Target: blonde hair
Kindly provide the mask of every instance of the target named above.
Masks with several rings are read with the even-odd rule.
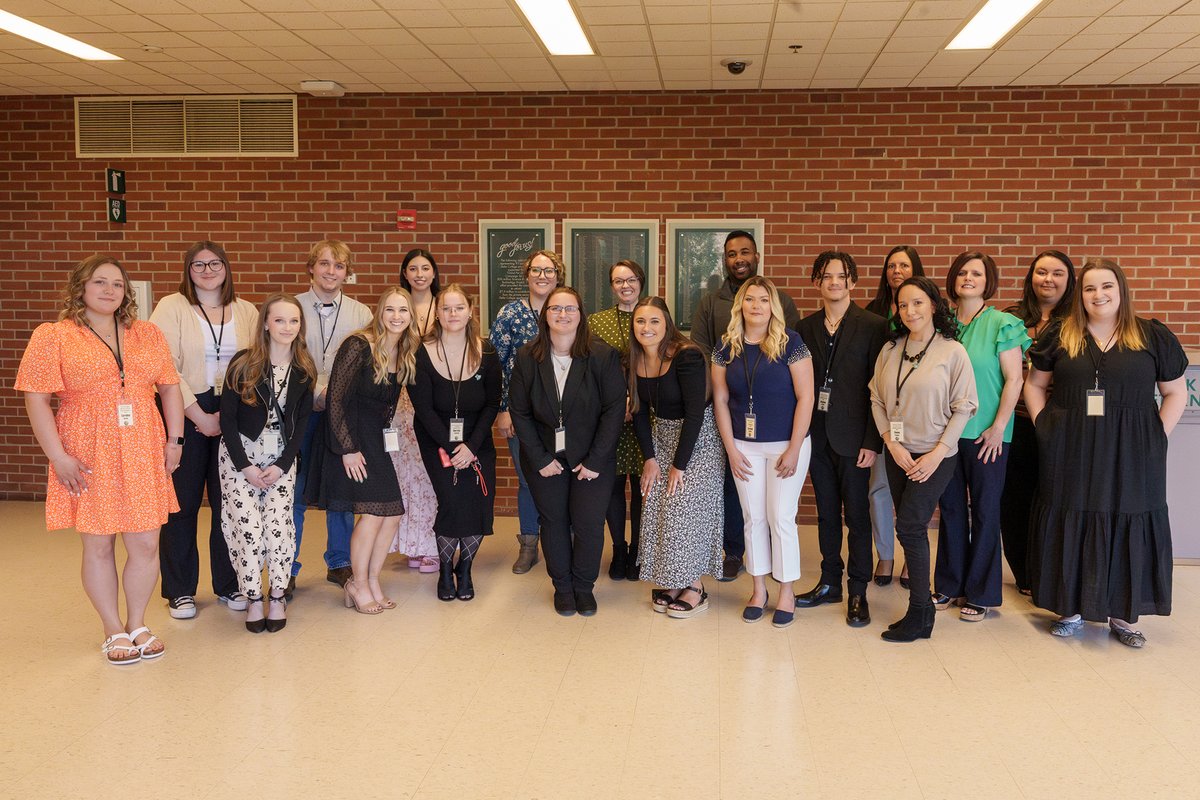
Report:
[[[433,324],[425,335],[424,341],[431,344],[441,340],[443,331],[437,312],[440,308],[445,297],[450,294],[457,294],[464,298],[468,308],[468,319],[465,331],[468,357],[468,366],[472,371],[477,370],[482,361],[483,340],[480,335],[479,325],[476,321],[474,313],[474,304],[470,295],[457,283],[450,283],[438,292],[434,301],[434,319]]]
[[[227,377],[228,387],[237,392],[246,405],[256,406],[258,402],[256,386],[270,374],[270,335],[266,328],[271,306],[282,301],[295,307],[300,317],[300,329],[291,347],[292,366],[304,374],[310,383],[315,383],[316,377],[315,365],[306,347],[304,314],[300,302],[290,294],[278,292],[269,296],[259,309],[257,325],[258,334],[251,342],[244,356],[231,364]]]
[[[373,381],[377,384],[384,384],[388,378],[388,367],[391,354],[381,346],[386,337],[382,320],[382,314],[388,300],[396,294],[407,300],[411,316],[413,305],[409,292],[401,287],[395,286],[385,290],[381,295],[376,305],[372,320],[367,326],[351,334],[365,340],[370,347],[373,365]],[[396,378],[398,384],[411,384],[416,378],[416,352],[421,340],[411,319],[410,323],[396,344]]]
[[[84,259],[73,268],[68,277],[68,281],[63,292],[63,306],[59,314],[59,321],[69,319],[81,326],[87,326],[86,309],[83,301],[84,287],[99,267],[106,265],[112,265],[118,268],[125,284],[122,302],[115,313],[119,323],[128,328],[137,318],[137,305],[128,273],[116,258],[102,254],[95,254]]]
[[[1146,348],[1146,339],[1132,307],[1131,296],[1126,275],[1117,263],[1107,259],[1088,259],[1078,274],[1069,310],[1062,323],[1059,343],[1070,357],[1078,357],[1086,351],[1088,334],[1087,327],[1088,317],[1083,302],[1083,283],[1088,271],[1107,270],[1115,275],[1119,291],[1120,303],[1117,314],[1116,348],[1139,352]]]
[[[730,323],[722,337],[722,342],[730,347],[730,359],[737,357],[744,351],[744,324],[742,310],[742,305],[748,289],[752,287],[759,287],[766,290],[770,301],[771,317],[766,334],[760,344],[761,351],[771,362],[783,360],[787,347],[787,336],[786,321],[777,289],[769,279],[756,275],[746,280],[738,290],[733,302]]]

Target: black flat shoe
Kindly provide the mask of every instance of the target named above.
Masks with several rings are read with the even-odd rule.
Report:
[[[608,575],[611,580],[617,581],[626,579],[628,550],[626,544],[614,545],[613,546],[613,553]]]
[[[854,627],[860,627],[870,624],[870,619],[869,606],[865,595],[850,595],[848,600],[847,607],[846,621],[849,626]]]
[[[764,601],[762,606],[747,605],[743,611],[742,618],[744,622],[751,623],[757,622],[763,618],[766,606],[769,601],[769,593],[764,597]]]
[[[626,561],[626,572],[625,577],[627,581],[636,581],[640,580],[640,566],[632,553],[632,551]]]
[[[582,616],[594,616],[597,612],[597,603],[594,594],[590,591],[578,591],[574,593],[574,600],[575,610]]]
[[[555,592],[553,601],[555,610],[559,615],[567,617],[575,615],[576,611],[576,602],[575,595],[569,592]]]
[[[906,564],[899,579],[900,586],[903,588],[908,589],[910,588],[910,581],[909,577],[907,573],[907,566]]]
[[[824,603],[837,603],[842,601],[843,595],[839,587],[821,583],[809,591],[795,596],[796,607],[814,607]]]
[[[256,634],[264,632],[267,629],[266,618],[257,620],[245,622],[245,626],[248,631]]]

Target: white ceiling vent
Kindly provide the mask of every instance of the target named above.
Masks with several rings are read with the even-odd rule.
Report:
[[[99,97],[75,98],[77,157],[143,156],[148,157],[184,157],[197,156],[230,157],[294,157],[298,155],[296,97],[292,95]]]

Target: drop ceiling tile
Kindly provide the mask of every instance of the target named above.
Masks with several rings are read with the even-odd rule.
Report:
[[[186,13],[191,10],[188,5],[172,0],[122,0],[121,6],[136,14],[153,13]],[[80,2],[79,6],[86,8],[93,6],[93,2]],[[95,5],[110,6],[114,4],[105,0]]]
[[[343,31],[342,27],[327,15],[319,12],[286,12],[269,14],[270,18],[282,27],[295,31],[319,31],[326,32]]]
[[[404,26],[411,29],[439,28],[454,27],[458,25],[458,21],[449,11],[434,9],[411,10],[401,9],[391,11],[391,15]]]
[[[1195,34],[1200,32],[1200,14],[1175,14],[1164,18],[1147,28],[1146,33],[1168,33],[1185,31]]]
[[[479,47],[476,43],[462,44],[445,44],[430,43],[428,47],[436,56],[445,59],[471,58],[478,55],[480,51]]]
[[[930,60],[931,54],[919,52],[912,53],[906,52],[889,52],[885,51],[877,56],[874,62],[874,67],[895,67],[919,65],[923,66]]]
[[[892,36],[897,26],[894,20],[884,21],[839,21],[833,33],[833,39],[884,38]]]
[[[225,47],[253,47],[252,43],[233,31],[221,30],[222,31],[188,32],[185,37],[197,45],[208,48]]]
[[[278,46],[296,46],[305,44],[304,40],[287,30],[281,28],[274,30],[260,30],[245,33],[245,38],[257,46],[263,47]],[[156,44],[159,36],[154,37]]]
[[[275,30],[283,27],[274,20],[266,15],[255,13],[229,13],[227,14],[205,14],[207,18],[216,23],[224,29],[240,31]]]
[[[588,27],[596,25],[643,23],[645,19],[642,8],[636,5],[620,5],[622,6],[586,7],[582,9],[583,20]]]
[[[867,78],[875,79],[888,78],[898,81],[902,80],[906,81],[918,75],[921,71],[921,65],[907,66],[903,65],[883,66],[876,64],[870,68],[866,75]]]
[[[835,37],[826,47],[841,52],[862,55],[873,55],[884,49],[889,40],[883,37],[859,38],[844,40]]]
[[[835,21],[840,18],[845,2],[804,2],[802,3],[794,3],[778,4],[776,12],[776,23],[788,22]]]
[[[787,39],[805,44],[808,47],[827,40],[832,36],[836,23],[832,21],[822,21],[809,23],[787,22],[783,23],[777,22],[772,28],[772,39]]]
[[[683,6],[646,6],[645,11],[645,17],[651,25],[668,24],[706,24],[710,22],[709,10],[706,4],[698,4]],[[626,18],[625,22],[632,18],[640,17],[640,14],[629,13]]]
[[[1138,65],[1148,63],[1164,53],[1166,51],[1159,49],[1149,50],[1123,47],[1111,51],[1093,63],[1103,64]]]
[[[652,55],[655,51],[648,41],[639,41],[617,42],[606,42],[598,46],[598,51],[601,56],[608,57],[618,57]]]
[[[712,43],[711,55],[717,60],[728,58],[752,59],[761,62],[763,54],[762,49],[762,40],[750,40],[748,41],[721,41]]]
[[[475,44],[476,40],[469,30],[459,27],[447,27],[443,28],[425,28],[420,31],[420,41],[428,46],[433,46],[447,44]]]
[[[710,41],[710,28],[705,25],[656,25],[651,28],[652,37],[656,42],[663,41]]]
[[[724,23],[711,25],[711,37],[714,42],[736,40],[754,40],[763,41],[769,36],[770,26],[765,23]]]
[[[1068,49],[1093,50],[1109,50],[1120,46],[1128,37],[1121,34],[1093,35],[1077,34],[1058,46]]]
[[[613,84],[615,89],[619,91],[658,91],[662,89],[662,83],[656,79],[654,80],[621,80],[614,78]]]
[[[1169,14],[1180,6],[1180,0],[1123,0],[1108,11],[1108,15],[1134,15],[1157,14]]]
[[[646,25],[604,25],[602,26],[592,26],[589,30],[594,40],[598,43],[636,41],[650,41],[649,30]]]
[[[748,2],[743,5],[713,5],[711,9],[711,21],[716,24],[725,23],[770,23],[774,16],[775,8],[774,4]]]
[[[453,10],[452,13],[462,25],[473,27],[508,27],[524,25],[524,18],[511,8]]]
[[[534,39],[527,29],[522,27],[506,26],[508,27],[485,28],[473,27],[469,29],[475,41],[485,45],[530,46],[536,46]]]
[[[919,20],[923,21],[944,20],[952,20],[957,25],[967,18],[975,11],[978,4],[977,0],[915,0],[905,16],[905,20]]]
[[[1059,49],[1050,52],[1045,55],[1040,63],[1044,65],[1080,65],[1090,63],[1107,53],[1107,50],[1081,50]]]
[[[1044,52],[1063,46],[1074,38],[1069,32],[1054,33],[1046,32],[1036,34],[1023,32],[1013,36],[1004,42],[1001,49],[1010,51],[1027,50],[1039,52]],[[1121,41],[1126,37],[1120,36],[1117,42]]]
[[[356,39],[364,44],[376,46],[418,45],[418,39],[402,28],[396,26],[389,29],[371,30],[356,30],[352,32]]]
[[[1160,33],[1153,33],[1145,32],[1135,36],[1123,43],[1122,48],[1145,49],[1169,49],[1182,44],[1194,38],[1194,34],[1190,32]]]
[[[909,9],[911,3],[907,0],[894,0],[887,2],[874,2],[870,0],[855,0],[845,4],[840,19],[845,20],[864,20],[887,21],[892,22],[903,17]]]
[[[884,52],[923,52],[929,55],[940,50],[946,42],[945,37],[892,37],[884,47]]]
[[[378,54],[393,61],[412,59],[419,59],[431,62],[436,62],[436,56],[426,47],[415,40],[413,43],[389,45],[376,44],[372,46]]]
[[[902,20],[896,27],[893,36],[947,37],[947,39],[958,30],[962,23],[962,18],[956,19],[915,20],[909,19]]]
[[[1105,16],[1097,18],[1082,29],[1082,33],[1094,35],[1107,34],[1131,34],[1139,33],[1159,20],[1158,16]]]
[[[1025,68],[1039,62],[1043,57],[1043,53],[1039,51],[1013,50],[998,50],[992,52],[983,64],[990,65],[1018,65]]]
[[[1156,59],[1156,63],[1196,63],[1200,64],[1200,48],[1193,46],[1184,48],[1176,48],[1163,54]]]
[[[361,10],[368,10],[376,7],[376,3],[372,0],[306,0],[310,5],[319,10],[339,13],[348,11]]]
[[[1117,4],[1120,0],[1053,0],[1038,12],[1037,17],[1067,17],[1098,16],[1103,14]]]

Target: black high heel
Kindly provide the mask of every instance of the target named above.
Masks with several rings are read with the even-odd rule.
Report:
[[[439,578],[437,586],[437,595],[439,600],[444,601],[453,601],[456,597],[453,567],[449,561],[439,561]]]
[[[279,632],[287,625],[287,618],[279,619],[275,619],[265,618],[265,631],[272,633]],[[282,603],[286,609],[287,601],[285,596],[276,597],[274,596],[268,596],[268,603]]]
[[[899,579],[900,586],[905,589],[910,589],[910,580],[907,571],[907,563],[902,570],[901,575]]]
[[[245,626],[248,631],[255,634],[261,633],[266,630],[266,621],[264,617],[263,619],[251,621],[245,621]],[[249,603],[262,603],[262,597],[255,599],[249,599]]]
[[[875,585],[882,587],[889,586],[893,579],[894,561],[892,559],[892,566],[887,573],[882,573],[878,571],[881,560],[877,564],[876,571],[873,577]]]
[[[473,559],[463,559],[460,557],[459,561],[454,570],[454,573],[457,580],[457,587],[456,596],[458,600],[465,601],[471,601],[475,596],[471,574],[471,568]]]

